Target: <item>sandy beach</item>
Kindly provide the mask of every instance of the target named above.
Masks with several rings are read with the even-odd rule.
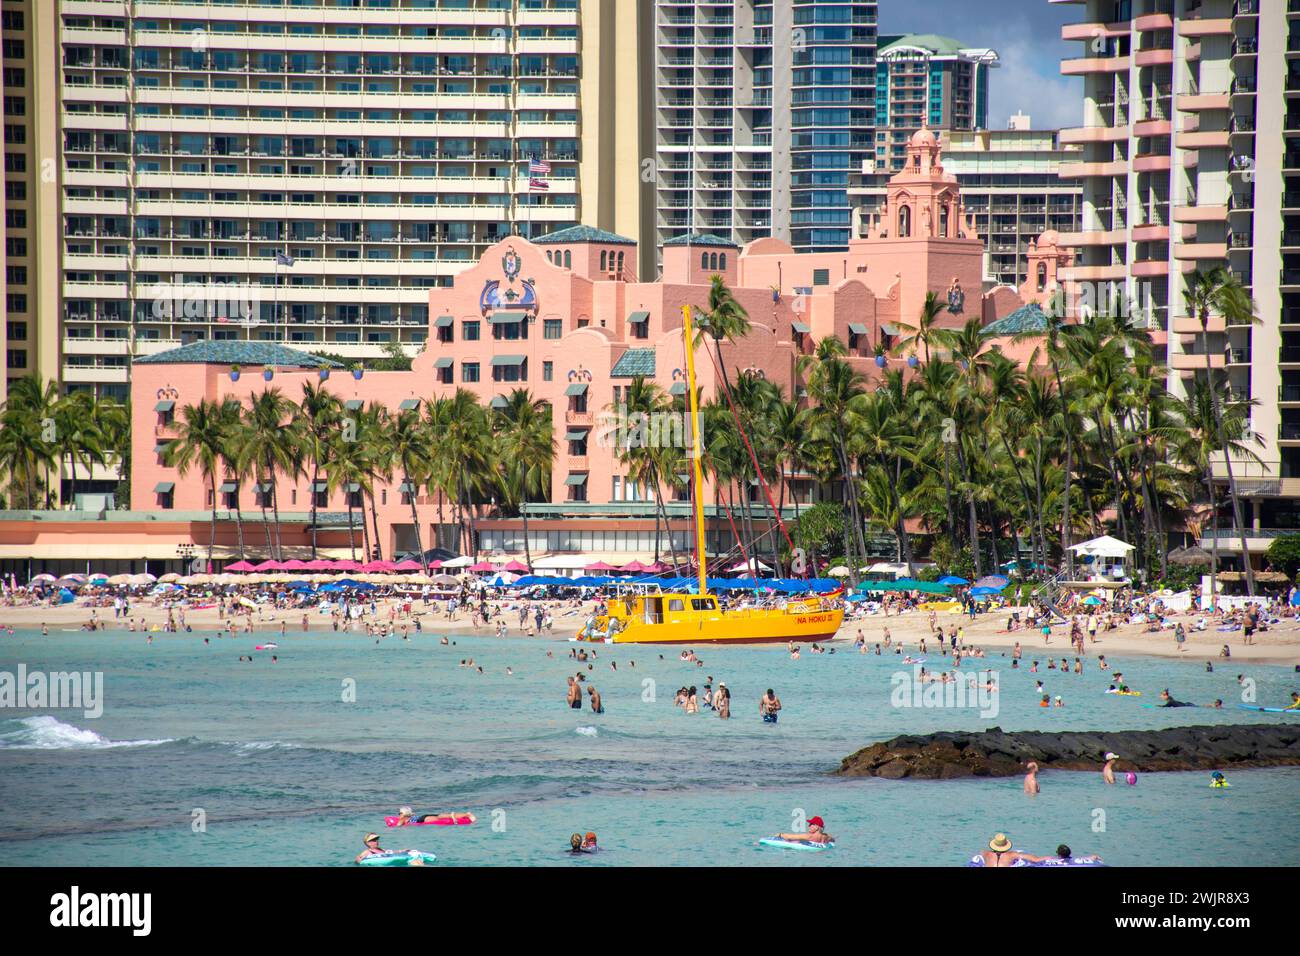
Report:
[[[1300,663],[1300,622],[1289,618],[1254,636],[1247,646],[1240,631],[1191,631],[1192,615],[1181,616],[1188,628],[1185,652],[1179,650],[1171,628],[1158,633],[1146,632],[1142,625],[1123,625],[1099,634],[1096,642],[1087,644],[1087,655],[1145,655],[1194,661],[1202,668],[1208,659],[1217,662],[1224,643],[1230,645],[1231,659],[1276,664]],[[1004,629],[1012,608],[1003,608],[971,619],[954,612],[939,613],[937,620],[945,628],[962,627],[967,643],[994,652],[1021,644],[1024,659],[1074,657],[1067,626],[1057,625],[1046,645],[1038,631],[1023,629],[1008,634]],[[846,621],[835,637],[837,642],[850,643],[861,633],[871,645],[883,641],[886,626],[894,642],[913,648],[924,638],[933,649],[927,612],[914,611],[896,615],[877,614]],[[0,625],[24,630],[47,626],[51,634],[80,629],[89,621],[91,609],[77,603],[53,607],[0,607]],[[431,602],[427,609],[416,599],[411,616],[420,618],[423,634],[494,634],[497,625],[475,628],[462,609],[448,620],[443,602]],[[567,640],[578,631],[593,605],[587,601],[579,611],[571,603],[545,602],[554,617],[553,630],[537,639]],[[253,614],[254,634],[279,635],[282,622],[288,633],[302,633],[302,612],[262,607]],[[167,606],[149,597],[132,602],[131,616],[151,630],[161,630],[167,619]],[[211,635],[225,626],[214,608],[186,609],[186,621],[196,636]],[[529,636],[517,627],[517,602],[501,601],[509,637]],[[330,618],[313,610],[308,613],[309,632],[332,631]],[[111,606],[97,608],[98,618],[111,631],[127,630],[125,623],[114,621]],[[387,621],[396,600],[378,599],[378,614],[368,620]],[[414,624],[399,615],[394,619],[399,636],[404,622]]]

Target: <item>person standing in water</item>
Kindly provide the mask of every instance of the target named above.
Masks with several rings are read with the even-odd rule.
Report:
[[[769,688],[764,695],[760,698],[759,711],[763,721],[774,724],[778,722],[778,715],[782,705],[779,698],[775,694],[774,690]]]
[[[581,688],[574,677],[569,677],[566,701],[571,709],[581,709],[582,705],[582,695]]]
[[[730,717],[730,692],[725,682],[720,682],[715,698],[715,708],[717,713],[720,718],[727,719]]]
[[[589,686],[588,691],[592,712],[595,714],[604,714],[602,699],[600,694],[594,686]]]
[[[1040,794],[1040,786],[1037,777],[1039,768],[1036,762],[1030,761],[1027,765],[1027,772],[1025,777],[1023,786],[1025,794],[1032,796]]]
[[[1114,762],[1119,758],[1114,752],[1106,752],[1104,756],[1105,763],[1102,772],[1104,783],[1113,785],[1116,782],[1114,774]]]

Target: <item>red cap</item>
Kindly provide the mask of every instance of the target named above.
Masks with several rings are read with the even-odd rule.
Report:
[[[823,819],[819,816],[813,816],[807,821],[810,826],[815,826],[824,828],[825,825]]]

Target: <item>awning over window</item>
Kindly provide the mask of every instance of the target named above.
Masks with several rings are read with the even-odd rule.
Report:
[[[442,328],[451,327],[454,323],[454,317],[450,315],[443,315],[437,317],[434,324],[436,328]]]
[[[568,486],[578,486],[585,485],[588,479],[588,473],[575,473],[567,476],[564,483]]]
[[[173,410],[176,404],[175,401],[168,400],[166,401],[159,401],[155,406],[155,411],[161,413],[169,412]]]
[[[165,481],[156,484],[154,491],[161,494],[172,492],[175,486],[175,482]]]
[[[272,484],[269,482],[261,482],[254,485],[256,491],[268,496],[272,491]]]
[[[492,367],[500,367],[505,366],[509,367],[520,366],[524,364],[526,360],[526,356],[522,355],[504,355],[500,356],[494,356],[491,361]]]
[[[402,401],[399,405],[399,409],[403,411],[410,411],[418,408],[420,403],[419,399],[410,398]]]
[[[409,481],[404,481],[400,483],[398,490],[400,493],[411,494],[415,492],[414,484]]]
[[[848,330],[852,333],[858,335],[867,335],[869,330],[866,325],[861,323],[851,323],[848,324]]]
[[[491,324],[518,324],[526,320],[527,316],[527,312],[517,311],[495,312],[489,320]]]
[[[638,324],[648,322],[650,313],[647,311],[635,311],[629,314],[628,322],[632,324]]]
[[[493,398],[490,403],[490,407],[497,409],[503,409],[508,407],[509,403],[505,397],[498,395]]]
[[[344,408],[350,411],[355,411],[361,409],[364,404],[363,400],[357,399],[345,401]]]
[[[687,391],[687,386],[685,382],[681,382],[680,381],[672,384],[669,390],[671,395],[686,395]]]
[[[435,360],[434,367],[436,369],[443,369],[452,367],[454,363],[453,359],[449,357],[442,357]]]
[[[353,482],[347,483],[346,490],[350,493],[356,493],[360,491],[361,487],[359,483]]]
[[[587,383],[576,383],[568,386],[565,391],[565,396],[572,397],[585,395],[589,387]]]
[[[155,443],[154,450],[155,454],[160,454],[167,448],[171,441],[160,441]]]
[[[810,333],[810,328],[807,324],[800,322],[792,322],[792,330],[797,333],[806,334]]]
[[[588,431],[581,429],[571,429],[565,432],[565,440],[570,441],[585,441],[588,437]]]
[[[312,490],[317,493],[323,493],[328,491],[328,481],[315,481]]]
[[[887,324],[881,324],[880,328],[882,333],[891,336],[896,336],[899,334],[899,330],[894,326]]]
[[[218,492],[226,494],[236,492],[238,489],[238,484],[233,481],[224,481],[218,488]]]

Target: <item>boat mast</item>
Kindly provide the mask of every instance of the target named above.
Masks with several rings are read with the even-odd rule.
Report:
[[[686,304],[683,308],[684,321],[683,326],[687,372],[687,393],[691,433],[692,485],[692,501],[696,530],[695,553],[697,565],[698,591],[702,595],[706,593],[705,529],[702,500],[703,488],[702,459],[702,434],[696,385],[691,307]]]

